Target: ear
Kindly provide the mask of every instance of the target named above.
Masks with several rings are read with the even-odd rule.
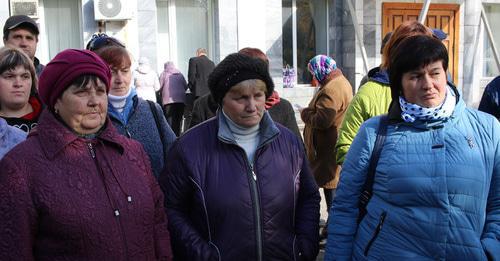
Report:
[[[54,103],[54,112],[56,112],[56,114],[59,114],[59,112],[62,106],[62,103],[61,98],[59,98],[56,101],[55,105]]]

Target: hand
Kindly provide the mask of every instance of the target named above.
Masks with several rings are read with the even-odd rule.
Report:
[[[294,107],[300,112],[302,112],[302,110],[306,107],[301,106],[301,105],[296,103],[295,105],[294,103]]]

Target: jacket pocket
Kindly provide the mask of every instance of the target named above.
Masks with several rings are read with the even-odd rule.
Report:
[[[379,234],[382,229],[386,216],[386,212],[383,212],[380,216],[378,225],[377,226],[374,231],[373,235],[369,242],[367,244],[365,248],[364,255],[365,257],[368,256],[369,251],[372,245],[375,241],[377,238]]]

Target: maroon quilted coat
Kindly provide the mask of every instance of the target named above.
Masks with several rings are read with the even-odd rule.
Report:
[[[65,127],[49,111],[44,111],[39,122],[39,126],[30,134],[27,140],[16,147],[5,156],[0,163],[0,260],[171,260],[172,256],[166,216],[163,207],[163,195],[151,172],[150,164],[147,156],[139,143],[118,134],[112,124],[108,124],[98,138],[87,140],[79,137]]]

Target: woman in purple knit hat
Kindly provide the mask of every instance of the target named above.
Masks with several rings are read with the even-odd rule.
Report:
[[[163,195],[152,173],[148,157],[140,144],[119,134],[107,116],[107,96],[110,86],[111,73],[108,65],[91,51],[68,49],[58,54],[46,67],[40,78],[39,89],[40,98],[48,107],[42,112],[38,127],[33,130],[25,141],[14,148],[0,162],[0,251],[2,260],[172,260],[166,216],[163,207]]]

